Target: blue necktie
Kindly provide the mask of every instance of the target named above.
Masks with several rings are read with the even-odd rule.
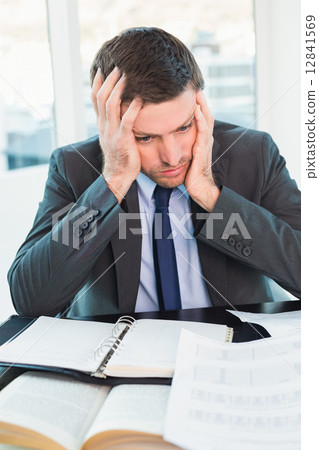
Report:
[[[168,239],[172,231],[168,211],[168,205],[172,189],[164,188],[160,186],[156,186],[154,193],[156,206],[153,230],[153,251],[157,288],[159,306],[161,310],[170,310],[181,309],[181,301],[176,260],[174,244],[173,239]]]

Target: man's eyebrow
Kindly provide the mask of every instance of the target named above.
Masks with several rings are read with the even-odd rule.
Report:
[[[176,132],[177,131],[181,128],[186,125],[193,120],[195,113],[195,109],[190,116],[189,118],[182,123],[184,124],[179,125],[176,129],[171,131],[170,133]],[[136,135],[145,136],[156,137],[160,136],[157,134],[144,132],[142,131],[138,131],[133,129],[133,131],[135,134]]]

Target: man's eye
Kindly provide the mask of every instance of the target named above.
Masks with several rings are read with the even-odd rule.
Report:
[[[191,129],[192,123],[189,124],[184,126],[183,126],[180,128],[179,129],[180,132],[184,132],[188,130],[190,127]]]
[[[149,142],[151,140],[151,136],[144,136],[142,137],[136,137],[136,140],[139,142]]]

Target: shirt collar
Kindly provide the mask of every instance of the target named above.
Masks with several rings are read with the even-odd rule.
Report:
[[[151,203],[154,190],[156,186],[156,183],[149,178],[144,174],[140,172],[136,180],[137,182],[139,195],[143,195],[146,200],[149,204]],[[176,187],[182,192],[180,193],[184,194],[189,199],[189,195],[185,186],[183,184]]]

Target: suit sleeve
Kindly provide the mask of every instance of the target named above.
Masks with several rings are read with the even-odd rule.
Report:
[[[300,297],[300,193],[295,182],[290,177],[283,158],[269,135],[265,134],[262,143],[262,156],[260,176],[260,185],[255,188],[260,190],[258,202],[249,200],[244,195],[226,186],[222,186],[221,193],[212,214],[208,215],[204,223],[195,227],[195,236],[201,241],[243,264],[262,273],[271,278],[296,297]],[[237,176],[241,176],[239,166],[237,166]]]
[[[58,150],[53,153],[50,161],[48,178],[45,189],[43,201],[39,205],[38,211],[32,228],[25,241],[19,250],[8,274],[8,279],[14,306],[19,314],[28,316],[55,315],[68,305],[77,293],[85,284],[96,261],[118,228],[118,216],[122,210],[113,194],[108,188],[104,179],[101,175],[87,188],[79,198],[76,197],[65,173],[63,153]]]

